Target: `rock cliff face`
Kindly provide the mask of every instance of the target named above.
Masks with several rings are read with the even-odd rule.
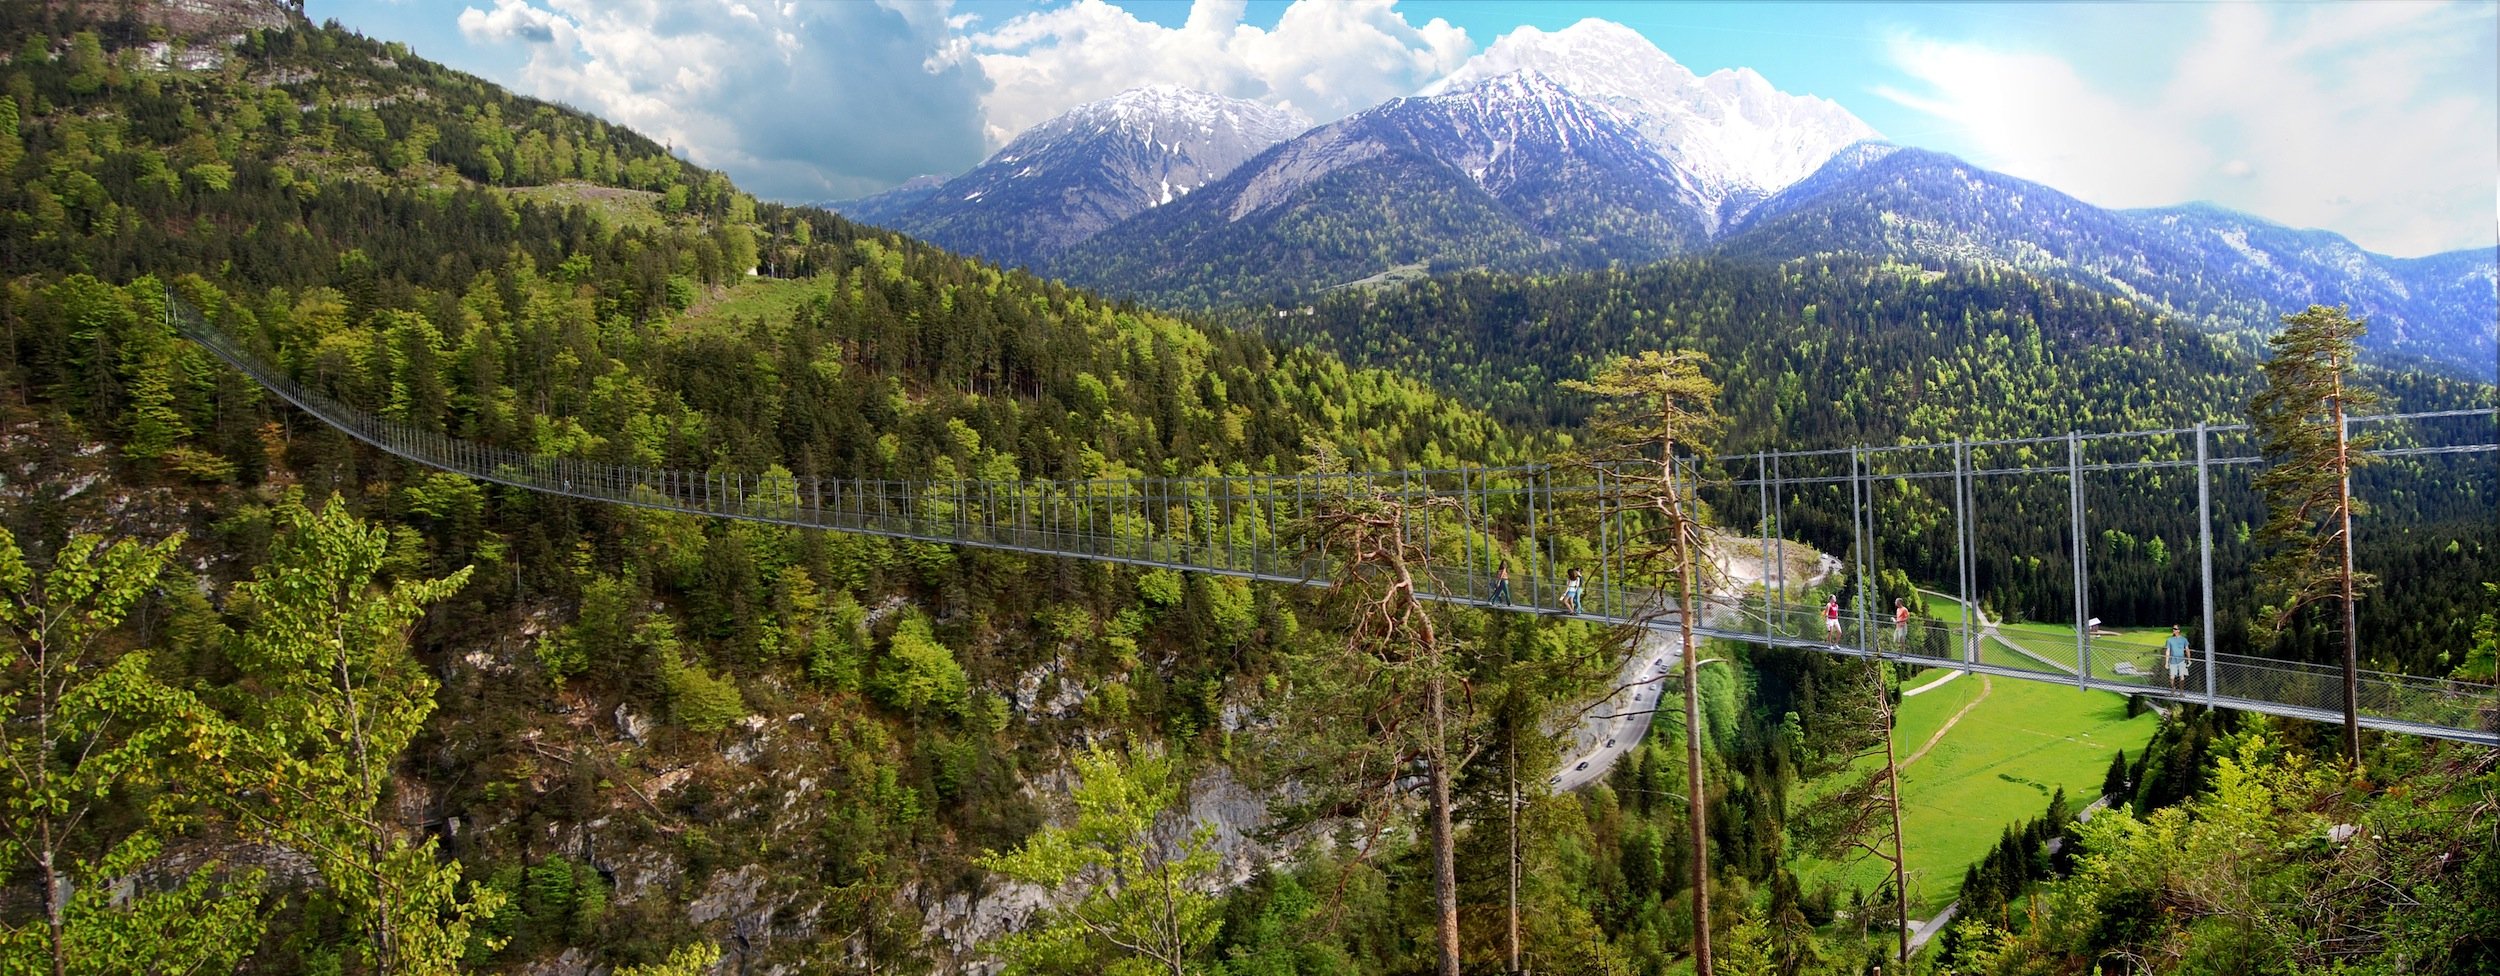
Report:
[[[128,14],[139,22],[161,28],[175,36],[193,40],[237,35],[249,30],[282,28],[303,17],[301,0],[151,0],[135,3],[119,0],[81,0],[75,3],[86,15],[108,23]]]

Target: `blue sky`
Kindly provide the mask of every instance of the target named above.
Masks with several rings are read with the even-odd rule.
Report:
[[[1782,90],[1832,99],[1896,142],[1936,149],[2115,208],[2207,200],[2287,224],[2336,231],[2375,251],[2403,256],[2493,244],[2500,221],[2500,2],[2005,4],[1493,2],[1489,0],[653,0],[309,0],[306,10],[521,91],[578,106],[639,129],[771,199],[818,200],[860,195],[920,174],[961,172],[1024,128],[1079,103],[1145,83],[1183,84],[1290,106],[1324,123],[1418,89],[1522,25],[1552,31],[1591,17],[1629,25],[1694,72],[1750,67]]]

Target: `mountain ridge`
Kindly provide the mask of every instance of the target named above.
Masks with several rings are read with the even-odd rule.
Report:
[[[1876,130],[1830,100],[1781,92],[1751,68],[1730,68],[1698,76],[1629,27],[1589,17],[1554,33],[1522,26],[1419,94],[1446,94],[1510,72],[1535,71],[1585,98],[1604,104],[1630,117],[1663,158],[1692,175],[1709,208],[1708,223],[1714,233],[1754,202],[1808,176],[1840,148],[1880,137]]]
[[[2144,303],[2210,330],[2253,338],[2270,333],[2279,316],[2314,304],[2344,304],[2374,326],[2364,348],[2440,362],[2489,380],[2495,369],[2494,322],[2500,320],[2500,269],[2493,249],[2468,249],[2409,260],[2377,255],[2330,231],[2293,228],[2208,203],[2128,210],[2101,209],[2048,186],[1989,171],[1947,154],[1921,149],[1868,147],[1837,157],[1822,170],[1764,203],[1715,248],[1722,255],[1780,261],[1825,254],[1994,265],[2065,280]]]
[[[1080,106],[1027,130],[973,169],[933,185],[925,177],[883,193],[831,205],[846,216],[913,234],[941,246],[1011,266],[1036,264],[1139,212],[1167,204],[1221,177],[1255,153],[1309,127],[1308,118],[1258,102],[1163,84],[1138,88]]]
[[[1531,72],[1500,76],[1460,91],[1397,99],[1282,142],[1186,200],[1147,214],[1067,252],[1053,269],[1076,280],[1137,292],[1148,288],[1203,304],[1252,301],[1307,285],[1344,283],[1401,265],[1550,269],[1630,255],[1646,261],[1708,239],[1692,178],[1652,152],[1631,120]]]
[[[2367,348],[2491,379],[2500,368],[2500,264],[2489,247],[2409,259],[2374,254],[2329,231],[2296,229],[2201,202],[2117,211],[1931,151],[1892,144],[1830,100],[1781,92],[1748,68],[1696,75],[1634,30],[1592,17],[1552,32],[1521,27],[1419,92],[1278,140],[1210,180],[1132,184],[1129,213],[1067,217],[1067,187],[1018,182],[1027,154],[1012,147],[935,191],[911,185],[843,205],[844,212],[973,254],[1147,300],[1199,306],[1300,300],[1307,292],[1390,275],[1482,268],[1523,272],[1596,268],[1704,252],[1777,261],[1824,254],[1999,266],[2042,274],[2128,298],[2247,341],[2271,331],[2280,315],[2315,302],[2347,304],[2376,327]],[[1044,144],[1098,108],[1083,106],[1018,138]]]

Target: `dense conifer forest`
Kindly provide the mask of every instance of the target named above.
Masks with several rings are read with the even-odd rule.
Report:
[[[236,44],[166,31],[142,5],[0,6],[0,642],[11,654],[0,690],[0,972],[1132,972],[1139,959],[1045,925],[1089,896],[1047,883],[1086,850],[1131,857],[1153,824],[1202,823],[1208,856],[1178,860],[1203,911],[1167,939],[1178,972],[1421,973],[1435,963],[1432,869],[1400,780],[1418,731],[1390,715],[1407,671],[1348,657],[1354,595],[597,506],[413,468],[287,408],[171,331],[169,293],[331,396],[407,423],[543,454],[726,471],[916,479],[1179,475],[1542,460],[1576,439],[1584,405],[1553,390],[1615,350],[1690,345],[1715,356],[1735,423],[1727,447],[2218,418],[2248,390],[2248,361],[2104,299],[2020,279],[1878,268],[1687,266],[1544,282],[1475,275],[1336,300],[1256,334],[1193,322],[970,261],[812,209],[761,203],[637,134],[490,85],[332,25],[243,30]],[[2500,966],[2500,783],[2489,752],[2382,738],[2347,772],[2310,727],[2184,711],[2111,779],[2122,809],[2070,827],[2049,808],[1967,877],[1985,904],[1912,964],[1939,973],[2084,973],[2130,958],[2162,971],[2487,971]],[[1460,947],[1469,972],[1502,970],[1514,863],[1523,955],[1539,972],[1672,972],[1692,939],[1681,722],[1664,721],[1598,784],[1547,796],[1559,731],[1611,684],[1629,638],[1568,621],[1451,610],[1442,622],[1465,703],[1453,721]],[[1800,883],[1792,817],[1836,770],[1864,664],[1819,654],[1725,646],[1702,674],[1714,922],[1724,972],[1862,973],[1889,945],[1883,893]],[[2373,603],[2421,615],[2408,644],[2492,654],[2491,527],[2451,527],[2459,502],[2423,501],[2415,533],[2372,550],[2436,581]],[[2112,585],[2158,615],[2184,593],[2160,571]],[[2453,403],[2475,391],[2390,374],[2399,403]],[[1066,799],[1081,787],[1144,810],[1087,822]],[[1388,786],[1350,775],[1388,750]],[[1913,553],[1887,567],[1937,579]]]
[[[1473,272],[1378,290],[1343,290],[1306,309],[1239,319],[1269,335],[1423,378],[1528,429],[1576,427],[1588,405],[1561,387],[1608,356],[1649,348],[1692,348],[1709,354],[1725,387],[1731,427],[1719,453],[1984,440],[2244,423],[2257,380],[2255,360],[2234,345],[2095,292],[2002,272],[1832,261],[1775,266],[1692,259],[1630,270],[1535,278]],[[2446,674],[2470,643],[2482,582],[2500,575],[2500,529],[2489,516],[2499,501],[2488,457],[2455,463],[2433,457],[2365,472],[2357,486],[2375,512],[2359,526],[2363,563],[2409,584],[2365,605],[2364,630],[2382,636],[2375,667],[2411,673]],[[2129,625],[2193,620],[2198,599],[2193,471],[2153,471],[2091,479],[2085,495],[2097,531],[2088,551],[2094,615]],[[1982,599],[2018,619],[2070,620],[2072,597],[2063,478],[1984,482],[1974,496]],[[1877,493],[1878,523],[1922,527],[1871,559],[1922,581],[1954,580],[1957,573],[1949,490],[1940,485]],[[2225,651],[2250,651],[2248,573],[2256,555],[2247,533],[2264,515],[2242,474],[2217,479],[2218,628]],[[2363,381],[2385,392],[2387,412],[2469,409],[2491,403],[2491,387],[2430,374],[2372,370]],[[1783,515],[1790,534],[1838,552],[1853,546],[1844,493],[1799,492]],[[1741,489],[1717,498],[1727,525],[1751,527],[1760,503]],[[2325,661],[2332,638],[2303,630],[2277,653]]]

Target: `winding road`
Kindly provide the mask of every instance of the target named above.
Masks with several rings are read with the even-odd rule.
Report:
[[[1677,656],[1676,637],[1670,633],[1645,629],[1640,632],[1640,644],[1618,675],[1610,698],[1588,708],[1565,751],[1561,769],[1547,782],[1550,790],[1557,793],[1571,791],[1603,777],[1615,762],[1632,750],[1646,735],[1663,693],[1671,697],[1680,694],[1679,678],[1669,671]],[[1817,553],[1817,571],[1801,583],[1806,589],[1818,585],[1842,567],[1838,558]],[[1761,582],[1740,573],[1729,573],[1735,582]]]
[[[1577,728],[1560,770],[1549,782],[1549,789],[1558,793],[1573,790],[1601,778],[1620,757],[1627,754],[1645,736],[1662,691],[1669,689],[1668,670],[1677,655],[1676,638],[1663,632],[1643,630],[1639,646],[1617,677],[1615,691],[1608,699],[1590,707]]]

